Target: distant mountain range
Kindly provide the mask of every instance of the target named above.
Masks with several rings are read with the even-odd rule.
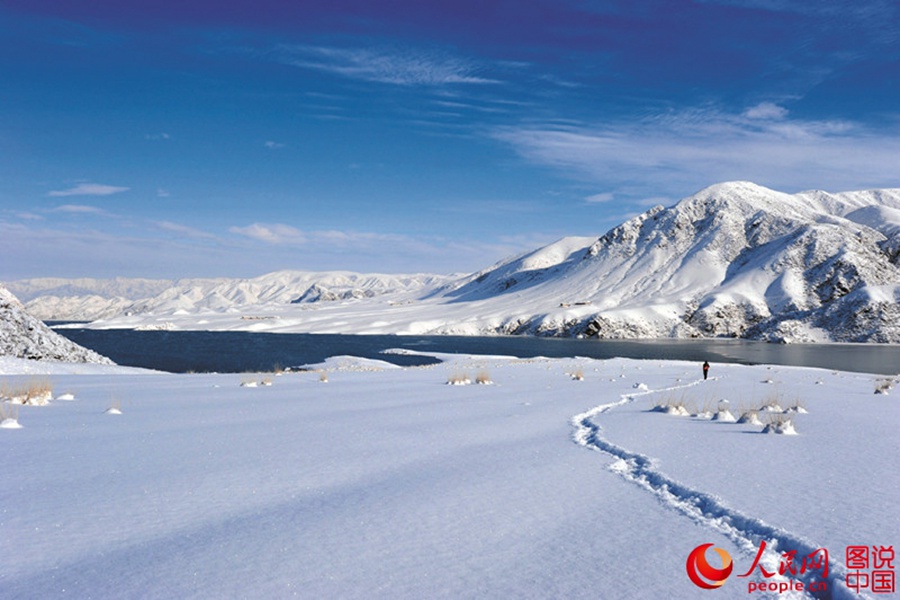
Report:
[[[29,311],[45,319],[105,319],[91,326],[374,333],[531,334],[561,336],[594,335],[602,338],[727,337],[787,341],[900,342],[900,189],[837,193],[813,191],[790,195],[745,182],[729,182],[710,187],[668,208],[657,206],[596,238],[569,238],[504,261],[471,275],[459,276],[279,272],[248,280],[191,280],[172,282],[137,280],[31,280],[8,283],[8,288],[26,300]]]
[[[422,292],[451,280],[450,276],[361,274],[349,272],[316,272],[280,271],[250,279],[186,279],[178,280],[112,279],[66,279],[46,278],[15,281],[6,285],[26,304],[28,311],[44,320],[68,320],[91,321],[125,315],[195,312],[204,310],[225,311],[260,305],[296,304],[364,298],[409,291]]]

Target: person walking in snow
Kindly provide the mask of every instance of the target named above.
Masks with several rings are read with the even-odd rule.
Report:
[[[708,376],[708,372],[710,368],[709,364],[706,360],[703,364],[702,368],[703,372],[703,376],[704,380],[706,380]]]

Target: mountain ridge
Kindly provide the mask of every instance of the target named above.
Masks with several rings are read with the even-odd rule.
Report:
[[[668,207],[656,206],[597,237],[569,237],[504,260],[470,275],[450,277],[444,276],[285,275],[284,271],[252,280],[229,280],[211,287],[173,286],[152,300],[132,303],[137,312],[131,319],[113,319],[95,326],[141,326],[162,321],[176,328],[251,328],[221,315],[224,311],[263,313],[272,317],[270,323],[253,323],[254,330],[356,333],[520,334],[563,336],[593,335],[610,339],[657,337],[733,337],[779,341],[900,342],[900,189],[831,193],[819,190],[788,194],[743,181],[715,184]],[[262,294],[252,285],[271,290],[278,286],[262,281],[282,278],[279,291]]]

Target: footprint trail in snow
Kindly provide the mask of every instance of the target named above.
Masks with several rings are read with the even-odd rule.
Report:
[[[777,575],[782,552],[796,550],[797,559],[815,552],[821,547],[801,536],[730,508],[719,497],[678,482],[659,470],[655,459],[620,446],[603,437],[602,428],[596,421],[597,417],[611,410],[632,402],[638,397],[692,387],[703,382],[699,380],[688,384],[655,390],[638,391],[622,395],[618,401],[602,404],[573,417],[571,422],[575,430],[572,438],[581,446],[607,454],[615,459],[609,469],[654,495],[666,506],[682,514],[698,524],[725,536],[750,557],[755,557],[761,541],[766,540],[767,547],[759,563],[768,571],[777,574],[767,581],[786,582],[787,578]],[[845,586],[846,567],[829,555],[826,592],[794,592],[754,594],[755,597],[769,597],[784,600],[835,600],[868,598],[868,596],[855,593]],[[801,581],[807,591],[822,573],[818,570],[809,570],[802,574],[798,573],[792,579]]]

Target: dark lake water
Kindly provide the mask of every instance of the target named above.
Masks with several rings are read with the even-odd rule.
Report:
[[[331,356],[348,355],[382,360],[403,366],[434,364],[436,360],[426,357],[381,353],[387,349],[399,348],[429,352],[503,355],[522,357],[568,357],[660,359],[756,364],[776,364],[895,375],[900,373],[900,346],[867,344],[771,344],[763,342],[719,339],[614,341],[605,340],[542,338],[519,336],[497,337],[296,334],[278,334],[247,332],[159,331],[56,329],[59,333],[124,365],[142,367],[174,372],[236,372],[263,371],[318,363]]]

